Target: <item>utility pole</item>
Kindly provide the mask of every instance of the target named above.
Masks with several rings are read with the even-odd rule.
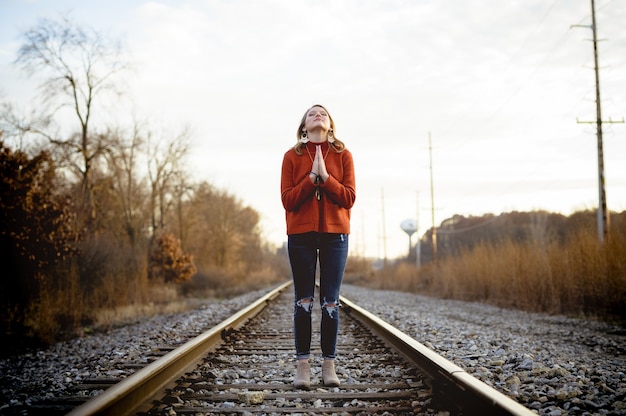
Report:
[[[387,237],[386,233],[385,210],[384,194],[384,190],[385,189],[381,188],[381,193],[382,215],[382,227],[383,257],[383,266],[386,267],[387,265],[387,247],[386,243]]]
[[[595,123],[597,130],[597,147],[598,169],[598,199],[599,197],[597,216],[598,230],[598,234],[600,242],[604,242],[609,236],[609,212],[607,206],[605,183],[605,172],[604,167],[602,121],[600,91],[597,37],[597,28],[595,12],[595,0],[591,0],[591,9],[592,23],[591,27],[593,34],[594,65],[595,77],[596,109],[596,118],[595,122],[582,122],[577,120],[578,123]],[[619,123],[611,120],[606,123]],[[625,122],[622,119],[621,123]]]
[[[432,239],[433,259],[433,263],[437,264],[437,237],[435,219],[434,191],[433,180],[433,174],[432,151],[432,147],[431,134],[429,131],[429,144],[430,166],[430,182],[431,204],[431,209],[432,231]]]

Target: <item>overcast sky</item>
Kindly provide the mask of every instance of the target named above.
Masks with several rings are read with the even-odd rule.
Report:
[[[596,120],[590,0],[215,0],[158,1],[0,0],[0,92],[5,99],[25,106],[35,101],[34,83],[12,65],[21,42],[20,34],[43,18],[55,18],[69,12],[74,20],[122,39],[136,69],[128,82],[127,98],[136,114],[172,129],[185,124],[192,126],[194,148],[188,166],[195,177],[227,190],[261,213],[265,238],[279,245],[286,240],[284,214],[280,199],[280,168],[283,155],[295,142],[295,131],[305,110],[314,103],[325,104],[336,122],[338,135],[354,154],[357,182],[357,204],[353,207],[351,249],[360,254],[394,257],[407,255],[408,237],[399,227],[404,218],[418,218],[419,236],[432,226],[431,213],[437,225],[450,216],[535,210],[569,213],[577,210],[598,208],[598,178],[595,125],[576,122]],[[626,114],[626,0],[596,0],[600,58],[603,120],[621,120]],[[604,124],[604,144],[608,209],[620,211],[626,210],[626,125]],[[431,203],[429,134],[432,141],[434,211]]]

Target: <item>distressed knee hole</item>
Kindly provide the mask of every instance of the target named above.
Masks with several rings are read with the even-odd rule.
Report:
[[[340,305],[338,301],[331,302],[327,302],[327,301],[323,303],[322,308],[322,309],[326,311],[330,317],[336,317],[338,313]]]
[[[302,308],[303,309],[307,312],[311,312],[312,311],[313,303],[313,298],[305,298],[297,301],[296,304],[297,306]]]

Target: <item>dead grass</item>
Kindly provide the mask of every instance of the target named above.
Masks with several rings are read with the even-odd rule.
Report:
[[[179,298],[171,302],[163,303],[153,303],[130,305],[119,306],[113,309],[104,309],[97,311],[92,325],[84,328],[84,332],[99,331],[106,330],[112,327],[128,323],[135,322],[140,319],[160,315],[177,314],[197,308],[210,301],[201,299]]]
[[[531,311],[583,316],[602,319],[626,321],[626,242],[619,234],[602,244],[594,233],[581,232],[563,244],[556,241],[530,241],[518,243],[509,240],[496,244],[482,244],[455,257],[440,259],[437,265],[428,265],[419,269],[408,263],[399,263],[378,273],[374,285],[380,288],[416,292],[444,298],[486,302],[500,306]]]
[[[207,302],[212,298],[226,298],[267,286],[286,279],[267,266],[260,267],[256,270],[247,272],[242,269],[227,270],[215,268],[198,273],[190,283],[181,285],[173,283],[149,281],[144,269],[135,267],[127,269],[117,268],[101,277],[95,291],[85,291],[81,286],[76,268],[67,264],[65,270],[60,270],[58,278],[43,281],[37,301],[31,303],[25,312],[23,321],[26,332],[22,331],[19,336],[32,345],[46,345],[94,331],[101,331],[146,317],[162,314],[178,313],[195,308]]]
[[[436,265],[428,264],[418,269],[414,264],[400,261],[376,272],[368,259],[351,257],[346,268],[345,282],[374,288],[404,291],[445,298],[484,302],[504,307],[533,311],[581,316],[626,322],[626,234],[616,234],[603,244],[599,242],[596,233],[581,231],[563,242],[545,235],[530,241],[518,242],[508,239],[495,243],[477,244],[474,248],[440,260]],[[275,263],[255,264],[254,269],[241,263],[227,269],[210,266],[198,267],[198,272],[190,281],[180,285],[151,281],[147,277],[145,261],[127,255],[113,244],[108,244],[99,256],[87,257],[91,263],[67,264],[53,276],[41,282],[41,288],[35,301],[30,303],[23,316],[23,327],[14,329],[7,320],[4,324],[17,336],[26,336],[45,344],[81,334],[87,329],[104,329],[118,324],[154,314],[180,312],[196,306],[205,299],[230,297],[289,279],[282,257],[276,256]],[[6,317],[14,316],[17,312],[7,311]]]

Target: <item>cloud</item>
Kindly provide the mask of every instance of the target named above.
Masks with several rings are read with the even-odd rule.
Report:
[[[587,120],[595,118],[593,64],[589,28],[569,28],[573,24],[590,25],[590,8],[587,2],[528,0],[524,1],[460,0],[268,0],[146,1],[116,2],[112,9],[103,3],[66,0],[58,7],[74,6],[77,14],[97,27],[106,26],[123,33],[137,64],[136,74],[128,83],[139,111],[162,122],[191,124],[196,144],[190,166],[194,174],[229,189],[262,213],[268,233],[275,242],[284,237],[284,215],[279,198],[279,170],[283,153],[295,142],[295,129],[306,107],[318,102],[327,105],[337,123],[337,134],[353,150],[357,171],[357,204],[354,211],[354,231],[367,233],[373,252],[376,248],[381,214],[381,189],[386,191],[389,242],[398,240],[398,252],[405,253],[406,237],[396,224],[415,213],[419,192],[422,219],[420,233],[430,226],[430,167],[428,137],[431,131],[437,223],[455,213],[479,214],[507,209],[565,209],[593,204],[595,176],[595,132],[592,125],[576,124],[576,117]],[[625,2],[606,0],[596,5],[601,42],[603,109],[606,118],[620,119],[626,112],[625,32],[620,27],[626,19]],[[626,209],[626,150],[621,125],[605,125],[608,199],[612,209]],[[369,227],[360,227],[363,217]]]

